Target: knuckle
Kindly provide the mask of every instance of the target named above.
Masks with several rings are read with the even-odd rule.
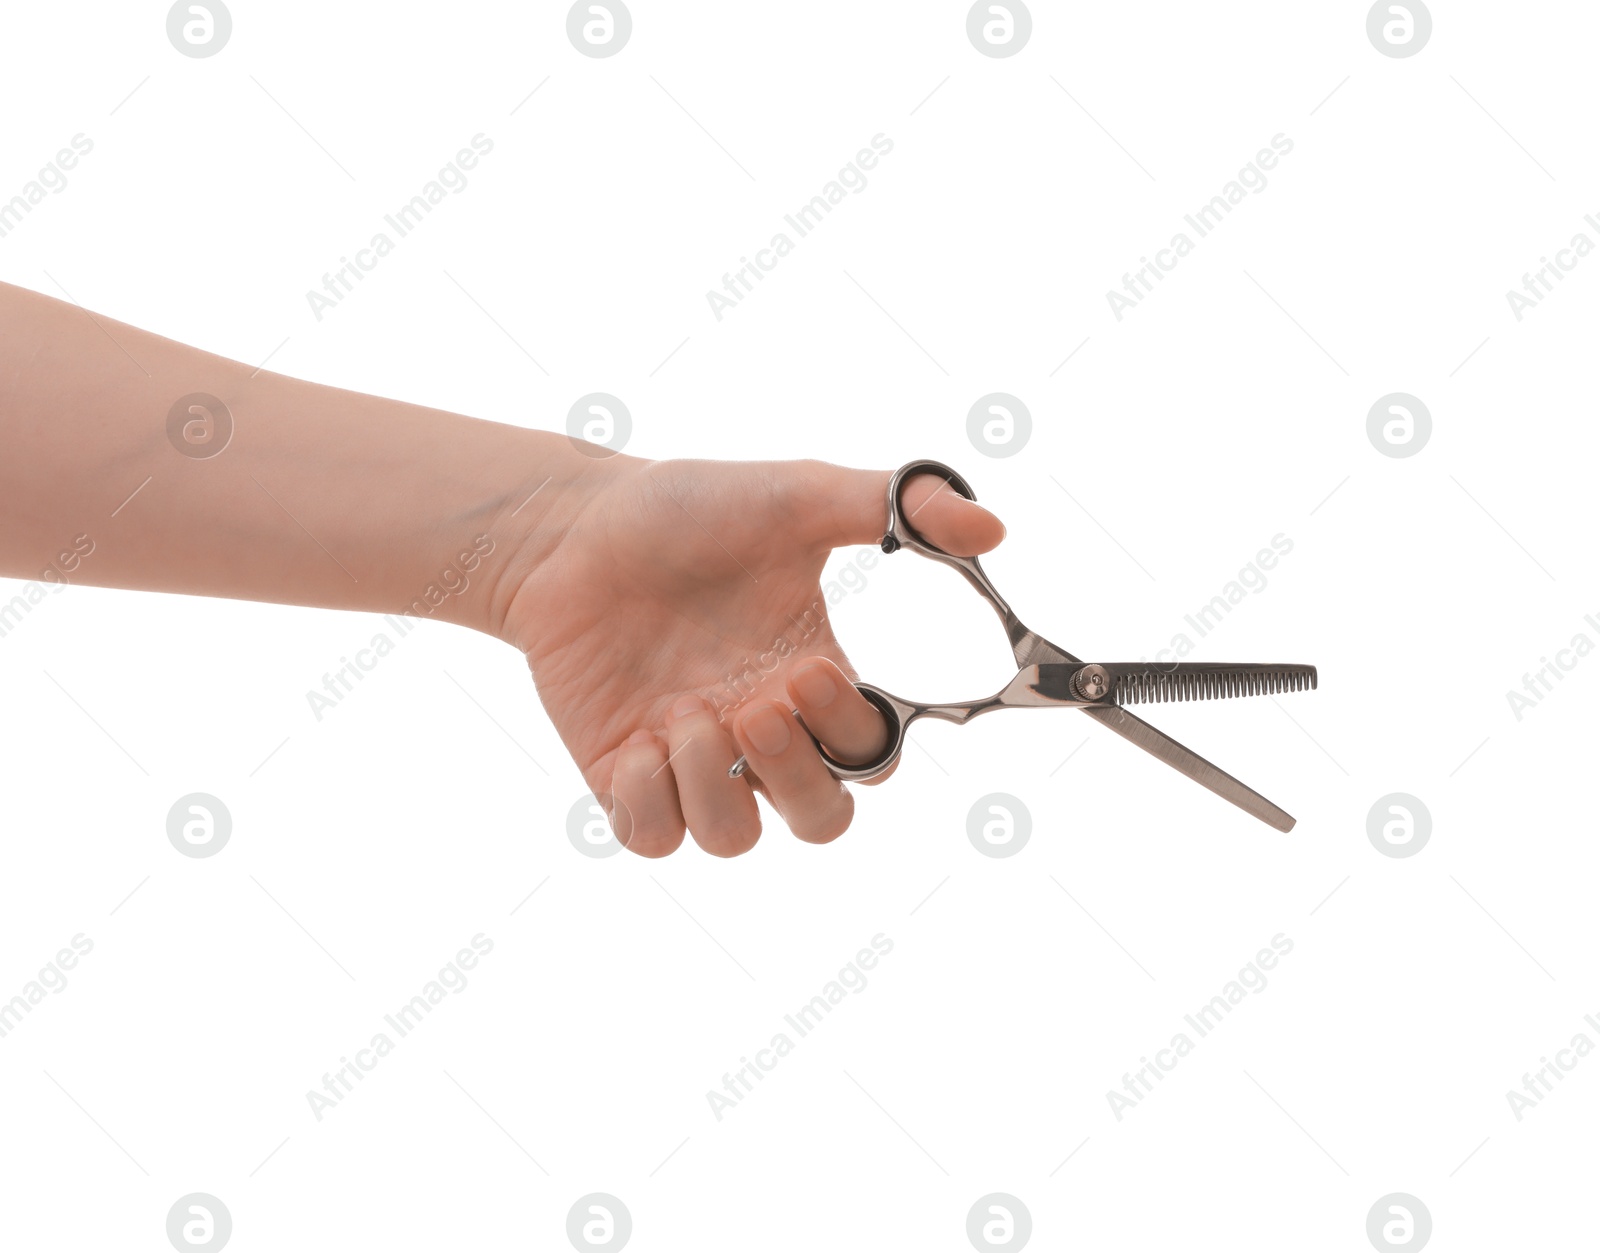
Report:
[[[619,836],[619,842],[630,851],[644,857],[654,859],[669,855],[680,846],[685,833],[683,826],[662,822],[634,824],[626,839]]]
[[[804,842],[819,844],[830,843],[844,834],[853,821],[853,803],[848,800],[843,804],[831,807],[828,811],[791,827],[795,835]]]
[[[705,825],[704,830],[696,833],[703,848],[714,855],[722,857],[736,856],[748,851],[755,845],[761,833],[761,824],[758,816],[740,817],[718,819]]]

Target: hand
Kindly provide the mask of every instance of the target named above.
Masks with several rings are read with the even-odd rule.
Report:
[[[832,634],[818,577],[833,546],[876,543],[885,531],[887,475],[817,463],[648,462],[580,446],[569,438],[304,382],[202,352],[67,303],[0,283],[0,574],[29,579],[63,552],[77,582],[380,613],[405,613],[491,632],[525,651],[545,705],[592,791],[616,797],[612,820],[620,842],[649,857],[672,852],[688,829],[706,850],[725,856],[749,850],[761,831],[753,789],[762,791],[800,838],[825,843],[847,828],[854,807],[790,711],[795,708],[838,761],[867,761],[883,749],[885,725],[849,683],[854,673]],[[908,483],[901,500],[926,539],[957,555],[987,552],[1004,536],[999,521],[931,476]],[[171,423],[175,402],[198,394],[230,417],[216,448],[199,447]],[[73,556],[100,535],[100,518],[115,517],[114,541],[95,546],[88,563]],[[741,751],[752,769],[735,781],[726,772]]]
[[[886,530],[888,473],[849,470],[819,462],[728,463],[703,461],[648,462],[617,456],[510,600],[501,635],[525,651],[544,706],[593,792],[608,797],[617,840],[637,853],[658,858],[678,848],[687,829],[705,851],[728,857],[750,850],[762,827],[753,791],[762,791],[798,838],[822,844],[843,834],[854,812],[850,793],[830,775],[792,709],[838,761],[869,761],[887,742],[883,718],[851,685],[854,674],[828,623],[819,575],[833,547],[876,543]],[[917,530],[932,543],[958,556],[987,552],[1005,533],[996,517],[926,474],[907,483],[902,501]],[[727,770],[742,752],[750,761],[746,775],[730,780]]]

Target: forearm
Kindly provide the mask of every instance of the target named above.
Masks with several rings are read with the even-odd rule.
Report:
[[[381,612],[408,612],[495,631],[518,576],[555,542],[563,515],[585,494],[603,464],[578,452],[569,439],[286,378],[197,350],[40,295],[0,284],[0,575]]]

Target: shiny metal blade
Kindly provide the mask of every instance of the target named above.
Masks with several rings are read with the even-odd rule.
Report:
[[[1116,705],[1238,697],[1316,689],[1317,673],[1315,666],[1299,664],[1215,663],[1176,662],[1164,664],[1138,663],[1100,663],[1112,678],[1108,699]]]
[[[1111,706],[1094,705],[1082,707],[1084,713],[1218,795],[1281,832],[1288,832],[1295,824],[1294,818],[1244,784],[1124,709]]]

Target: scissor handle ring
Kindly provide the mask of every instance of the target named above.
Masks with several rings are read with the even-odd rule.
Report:
[[[835,777],[845,782],[866,782],[880,777],[891,769],[900,756],[909,724],[919,711],[915,707],[872,685],[856,683],[855,688],[883,717],[888,735],[886,747],[869,762],[852,764],[838,761],[812,736],[813,740],[824,763]]]
[[[1018,618],[990,580],[977,557],[955,555],[933,545],[917,533],[900,505],[904,484],[915,474],[929,473],[941,476],[960,496],[976,502],[976,493],[959,473],[942,463],[930,459],[910,462],[892,475],[887,488],[888,528],[880,545],[886,554],[904,548],[957,570],[978,593],[988,600],[1001,620],[1019,664],[1025,664],[1039,641]]]
[[[976,501],[975,491],[959,473],[947,465],[931,460],[917,460],[903,466],[892,475],[887,488],[888,526],[880,546],[885,553],[892,553],[905,546],[923,555],[949,561],[963,561],[933,545],[921,536],[910,523],[902,507],[901,496],[908,481],[916,475],[930,473],[943,478],[956,492],[969,500]]]

